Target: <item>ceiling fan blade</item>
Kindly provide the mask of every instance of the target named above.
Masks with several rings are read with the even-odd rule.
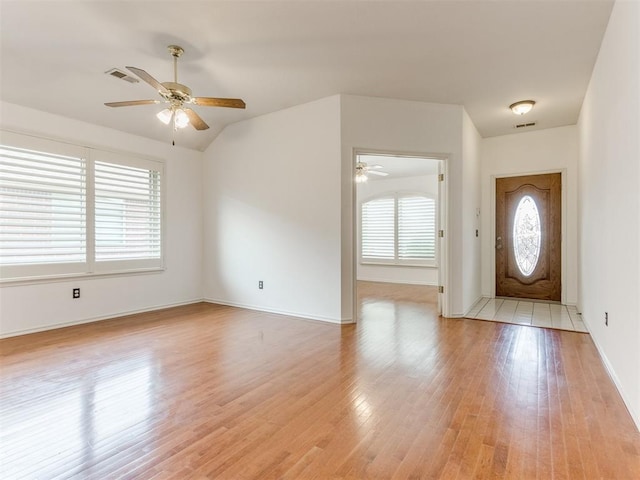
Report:
[[[194,97],[192,100],[195,105],[204,106],[222,107],[233,108],[238,108],[243,109],[247,107],[244,101],[240,99],[226,98],[200,97]]]
[[[380,169],[385,168],[381,165],[373,164],[369,164],[368,167],[370,169]]]
[[[367,174],[371,174],[381,176],[385,176],[389,175],[388,173],[384,172],[377,171],[373,170],[369,170],[368,169]]]
[[[170,91],[153,77],[145,71],[141,69],[130,66],[125,67],[135,74],[140,78],[155,88],[158,92],[163,93],[169,95]]]
[[[113,102],[105,103],[106,106],[113,107],[135,106],[140,105],[158,104],[161,101],[157,100],[136,100],[134,101],[127,101]]]
[[[191,125],[197,130],[205,130],[209,128],[209,127],[204,121],[194,110],[187,108],[181,108],[187,115],[189,119]]]

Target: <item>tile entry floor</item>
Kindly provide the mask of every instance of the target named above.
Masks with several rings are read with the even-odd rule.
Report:
[[[575,306],[512,299],[488,298],[481,298],[464,317],[478,319],[556,329],[589,333]]]

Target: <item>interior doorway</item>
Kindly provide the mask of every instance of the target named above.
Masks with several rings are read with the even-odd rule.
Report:
[[[497,297],[511,297],[544,300],[561,301],[561,287],[562,265],[561,253],[562,223],[561,217],[562,207],[561,173],[496,178],[496,192],[495,285]]]
[[[393,301],[430,303],[438,313],[442,312],[443,299],[438,287],[442,282],[443,271],[440,259],[443,248],[443,239],[439,233],[443,228],[444,203],[443,199],[444,159],[436,156],[395,154],[366,151],[357,151],[355,155],[354,236],[354,258],[355,316],[357,322],[360,318],[365,306],[376,302]]]

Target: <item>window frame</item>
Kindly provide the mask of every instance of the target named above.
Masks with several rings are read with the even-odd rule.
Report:
[[[438,249],[438,200],[437,196],[429,193],[412,191],[397,191],[378,194],[365,198],[361,201],[359,207],[358,230],[358,260],[361,265],[384,266],[421,267],[438,267]],[[415,196],[431,199],[434,203],[434,258],[420,259],[415,258],[401,259],[398,254],[399,222],[398,212],[399,208],[399,199],[405,197],[417,197]],[[369,202],[388,198],[394,199],[394,238],[393,243],[394,255],[394,259],[389,259],[366,257],[363,256],[363,213],[364,205]]]
[[[100,147],[81,145],[57,139],[52,139],[39,136],[0,129],[0,144],[18,148],[46,153],[65,155],[83,159],[85,163],[85,261],[68,263],[40,263],[17,265],[0,265],[0,285],[38,283],[65,279],[112,275],[127,275],[160,272],[165,270],[166,218],[167,205],[166,200],[166,187],[167,183],[165,160],[124,151],[110,150]],[[159,172],[160,240],[160,258],[95,261],[95,161],[97,161],[151,170]]]

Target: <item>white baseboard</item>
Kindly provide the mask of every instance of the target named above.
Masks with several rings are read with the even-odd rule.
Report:
[[[135,314],[149,312],[198,303],[203,302],[203,299],[199,298],[182,302],[160,305],[138,309],[125,311],[115,312],[111,314],[80,320],[70,322],[66,322],[52,325],[45,325],[22,330],[0,333],[0,339],[40,332],[47,331],[78,325],[86,324]]]
[[[619,380],[612,365],[605,354],[594,335],[590,334],[590,336],[603,362],[604,366],[622,398],[623,401],[638,431],[640,432],[640,417],[636,413],[640,414],[640,412],[634,412],[631,402],[627,398]],[[583,323],[586,325],[587,329],[591,332],[589,325],[583,315],[582,317]]]
[[[343,319],[336,319],[336,318],[312,315],[306,313],[275,309],[257,305],[253,305],[210,298],[204,298],[204,301],[209,303],[235,307],[240,308],[268,313],[300,318],[303,319],[335,324],[349,324],[353,323],[353,319],[349,318]]]

